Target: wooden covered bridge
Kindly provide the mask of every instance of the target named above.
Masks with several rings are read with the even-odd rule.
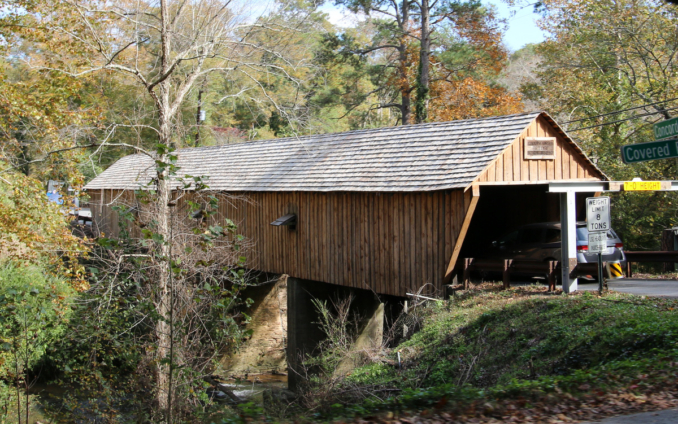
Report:
[[[458,269],[461,256],[476,255],[495,238],[522,224],[559,219],[558,195],[548,194],[545,184],[555,181],[602,181],[606,178],[547,113],[528,113],[508,116],[259,141],[211,147],[180,149],[177,156],[181,175],[207,176],[210,189],[216,193],[244,195],[241,199],[221,202],[218,219],[231,218],[239,227],[239,232],[254,243],[255,249],[248,259],[248,268],[307,280],[367,290],[401,297],[426,285],[428,293],[439,291]],[[134,190],[149,182],[156,167],[150,157],[138,154],[124,157],[86,185],[96,227],[110,235],[118,232],[117,215],[112,208],[117,202],[129,202]],[[293,215],[294,226],[275,226],[270,224],[287,215]]]
[[[291,388],[295,387],[298,351],[310,351],[323,336],[316,325],[311,298],[328,298],[330,292],[364,290],[357,299],[369,316],[384,315],[380,297],[387,295],[402,297],[423,287],[428,294],[443,293],[443,286],[459,271],[462,257],[477,257],[500,235],[527,223],[559,220],[562,214],[570,220],[583,217],[583,195],[577,200],[573,193],[550,194],[548,186],[558,181],[583,182],[603,181],[607,179],[547,113],[528,113],[508,116],[397,127],[178,150],[179,173],[208,177],[209,189],[222,198],[216,220],[232,219],[255,247],[246,260],[249,268],[269,273],[289,275],[287,287],[287,353]],[[137,154],[122,158],[86,185],[96,229],[112,235],[119,231],[114,205],[134,203],[134,191],[149,183],[156,169],[152,158]],[[576,255],[573,247],[566,252],[570,266]],[[568,261],[563,261],[563,276],[569,278]],[[380,320],[370,328],[380,331]]]

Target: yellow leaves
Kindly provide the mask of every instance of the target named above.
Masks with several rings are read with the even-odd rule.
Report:
[[[468,77],[459,81],[449,82],[436,82],[431,86],[432,98],[430,105],[430,115],[434,121],[445,121],[503,115],[522,112],[523,108],[522,99],[517,95],[509,92],[502,87],[491,86],[487,81]]]
[[[83,277],[84,269],[78,262],[78,256],[86,254],[87,249],[83,241],[72,235],[70,231],[67,218],[57,206],[48,202],[40,182],[20,174],[4,174],[3,180],[0,180],[0,260],[11,259],[20,262],[42,263],[53,274],[69,278],[72,287],[78,290],[85,290],[88,286]]]

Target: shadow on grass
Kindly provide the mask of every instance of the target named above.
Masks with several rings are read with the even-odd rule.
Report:
[[[550,375],[566,375],[578,369],[585,369],[611,361],[643,354],[653,350],[673,347],[678,330],[678,316],[671,310],[678,302],[669,300],[649,301],[618,294],[599,296],[590,292],[564,296],[561,291],[549,293],[546,287],[525,286],[502,290],[500,284],[484,282],[473,286],[467,291],[460,291],[446,304],[433,305],[429,308],[426,323],[420,332],[397,348],[404,353],[403,379],[421,387],[443,384],[469,384],[480,388],[507,383],[515,379],[531,380]]]

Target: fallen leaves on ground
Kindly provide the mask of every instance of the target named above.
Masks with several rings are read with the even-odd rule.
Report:
[[[667,409],[678,406],[678,382],[672,382],[654,386],[646,386],[644,393],[636,392],[630,389],[606,393],[593,389],[577,397],[567,393],[547,395],[536,401],[531,401],[521,398],[486,403],[474,402],[464,407],[458,405],[451,408],[433,409],[401,414],[390,412],[377,416],[354,419],[353,423],[397,424],[476,423],[490,424],[499,423],[574,423],[582,421],[595,420],[612,416]]]
[[[637,279],[660,280],[678,280],[678,272],[660,273],[654,274],[633,272],[633,279]]]

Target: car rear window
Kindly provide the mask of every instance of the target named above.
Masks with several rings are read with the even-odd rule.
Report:
[[[526,228],[521,231],[520,237],[520,243],[540,243],[542,239],[542,228]]]
[[[546,243],[550,243],[559,242],[561,241],[561,233],[560,229],[546,229],[545,240]]]

